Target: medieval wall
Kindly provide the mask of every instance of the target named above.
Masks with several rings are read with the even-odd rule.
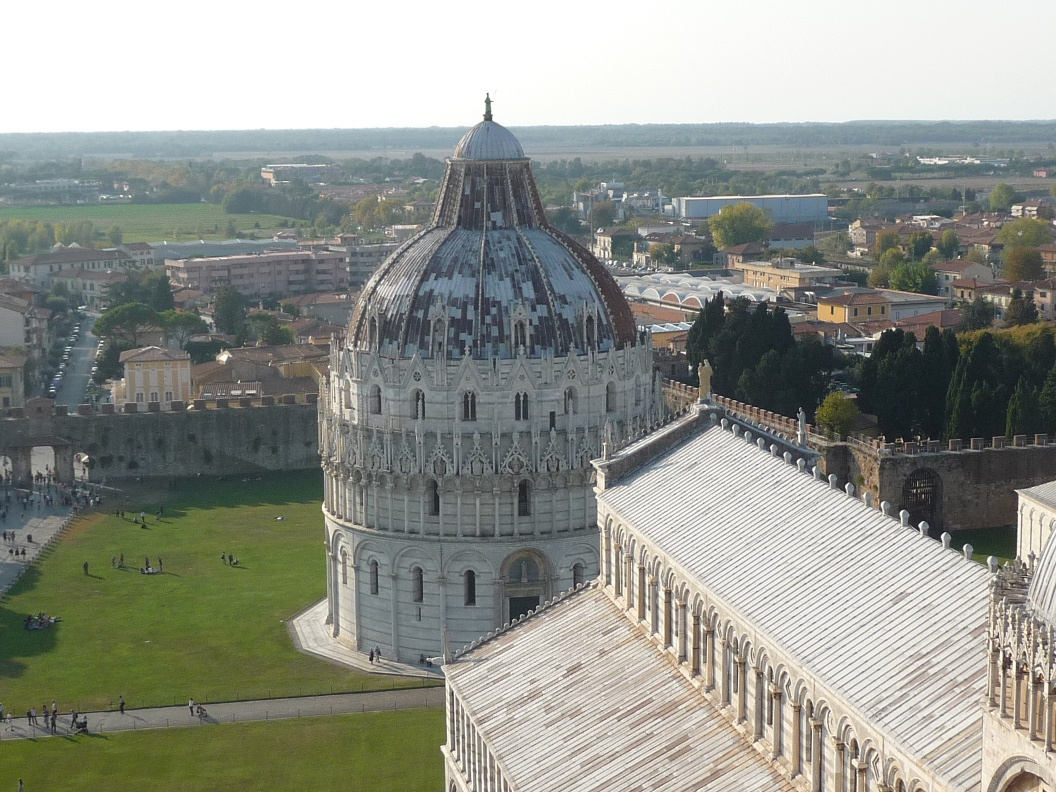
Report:
[[[315,404],[295,404],[263,407],[207,409],[181,412],[47,416],[0,420],[0,455],[10,456],[17,466],[32,445],[55,445],[57,461],[61,446],[69,450],[60,457],[64,459],[83,451],[93,462],[91,478],[130,476],[176,476],[202,474],[248,474],[265,471],[318,468],[319,464],[317,428],[317,408]],[[67,472],[60,468],[59,476],[68,479]]]

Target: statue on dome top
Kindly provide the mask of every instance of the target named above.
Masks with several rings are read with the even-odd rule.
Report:
[[[490,92],[486,93],[485,106],[484,121],[493,121],[491,107],[492,101],[490,98]]]

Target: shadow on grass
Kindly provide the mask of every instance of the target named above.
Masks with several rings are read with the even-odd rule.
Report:
[[[278,508],[284,504],[322,502],[322,477],[321,470],[266,473],[247,481],[237,476],[209,476],[178,478],[172,481],[169,488],[172,497],[170,502],[165,504],[163,520],[176,519],[186,516],[187,508],[202,509],[248,506],[273,505]]]
[[[0,607],[0,678],[16,678],[21,676],[27,667],[23,659],[51,652],[56,647],[58,631],[61,627],[61,622],[40,630],[27,630],[24,626],[26,616],[32,614],[16,612],[9,607]],[[20,594],[33,590],[39,581],[40,573],[35,567],[29,567],[11,590],[11,594]]]

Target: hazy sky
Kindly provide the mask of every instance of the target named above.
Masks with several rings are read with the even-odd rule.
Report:
[[[581,0],[492,0],[368,2],[188,0],[160,3],[119,0],[9,3],[3,12],[6,103],[0,115],[0,132],[20,131],[468,126],[479,120],[485,91],[491,91],[496,121],[509,125],[699,122],[842,121],[856,119],[1056,119],[1056,91],[1050,85],[1051,58],[1044,42],[1056,26],[1056,3],[932,2],[925,0],[692,0],[585,2]]]

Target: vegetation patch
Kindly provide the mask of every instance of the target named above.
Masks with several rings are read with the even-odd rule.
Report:
[[[227,724],[61,738],[11,741],[3,746],[3,779],[7,787],[15,790],[18,778],[24,779],[27,789],[105,789],[114,792],[167,792],[176,788],[185,792],[212,792],[218,789],[251,789],[262,792],[296,789],[328,790],[339,789],[396,790],[412,792],[441,789],[443,782],[443,765],[439,749],[444,739],[444,713],[440,708],[247,723]]]
[[[421,684],[356,673],[295,650],[285,621],[325,596],[325,572],[321,539],[321,474],[315,471],[269,475],[255,480],[189,479],[164,492],[164,502],[110,496],[103,507],[110,512],[79,521],[47,557],[28,571],[0,606],[0,678],[4,679],[2,700],[13,713],[55,698],[65,712],[72,708],[84,711],[112,708],[122,694],[130,707],[173,705],[194,697],[203,702],[343,692]],[[29,631],[22,628],[26,615],[42,612],[62,618],[51,630]],[[147,561],[162,574],[140,574]],[[221,561],[221,555],[239,558],[237,567]],[[123,556],[125,569],[111,566]],[[145,513],[145,524],[132,521]],[[123,507],[124,520],[113,513]]]

